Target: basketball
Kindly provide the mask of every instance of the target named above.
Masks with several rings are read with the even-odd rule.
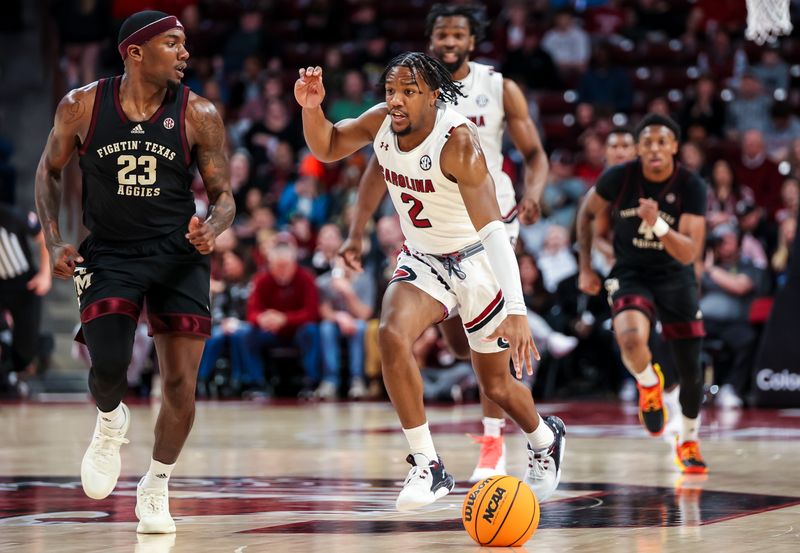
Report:
[[[540,516],[539,504],[533,491],[518,478],[511,476],[494,476],[476,483],[466,496],[462,508],[462,522],[467,532],[475,542],[482,546],[506,547],[523,545],[533,534],[538,527]]]

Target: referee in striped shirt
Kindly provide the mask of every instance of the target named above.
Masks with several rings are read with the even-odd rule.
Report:
[[[4,369],[7,361],[11,370],[19,372],[31,370],[37,351],[37,343],[41,318],[42,297],[51,289],[51,275],[49,258],[38,219],[33,212],[26,212],[8,204],[0,203],[0,328],[5,327],[10,320],[12,331],[12,338],[10,352],[4,351],[2,356]],[[29,239],[34,239],[38,250],[38,262],[34,262],[29,244]]]

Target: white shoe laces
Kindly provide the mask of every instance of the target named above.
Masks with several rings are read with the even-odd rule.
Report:
[[[404,485],[406,485],[410,482],[415,479],[420,480],[425,480],[430,475],[430,471],[427,467],[423,467],[413,466],[410,471],[405,481]]]
[[[164,513],[165,507],[165,501],[164,501],[167,491],[155,490],[142,490],[139,492],[138,503],[139,511],[142,516],[160,515]]]
[[[106,464],[110,462],[112,456],[114,456],[122,445],[129,443],[129,440],[121,436],[110,436],[100,432],[94,435],[91,445],[94,460]]]
[[[528,473],[533,479],[540,480],[545,478],[551,460],[551,456],[548,455],[544,457],[537,457],[534,451],[529,450],[529,458]]]

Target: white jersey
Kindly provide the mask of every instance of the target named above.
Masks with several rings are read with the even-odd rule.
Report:
[[[470,219],[457,183],[447,178],[441,171],[440,156],[443,148],[455,127],[468,124],[475,132],[474,125],[446,104],[440,104],[432,131],[416,148],[406,152],[399,150],[396,136],[391,129],[391,117],[386,116],[374,139],[374,150],[394,205],[400,217],[401,228],[409,245],[418,251],[430,254],[443,254],[456,252],[481,240]]]
[[[502,171],[503,158],[502,149],[502,140],[505,127],[505,113],[503,99],[503,75],[490,66],[469,61],[470,71],[466,78],[460,81],[462,85],[461,92],[467,97],[459,99],[458,105],[451,106],[476,125],[481,146],[484,153],[489,171],[495,183],[496,193],[502,216],[505,218],[511,215],[516,203],[514,187],[508,175]]]

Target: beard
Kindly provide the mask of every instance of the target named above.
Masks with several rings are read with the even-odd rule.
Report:
[[[457,58],[455,62],[449,63],[442,61],[443,53],[436,52],[436,56],[437,58],[451,74],[458,70],[462,65],[468,56],[468,52],[457,53]]]
[[[395,131],[390,124],[390,129],[392,133],[396,136],[400,137],[409,135],[412,131],[413,129],[411,124],[409,123],[406,128],[400,131]]]

